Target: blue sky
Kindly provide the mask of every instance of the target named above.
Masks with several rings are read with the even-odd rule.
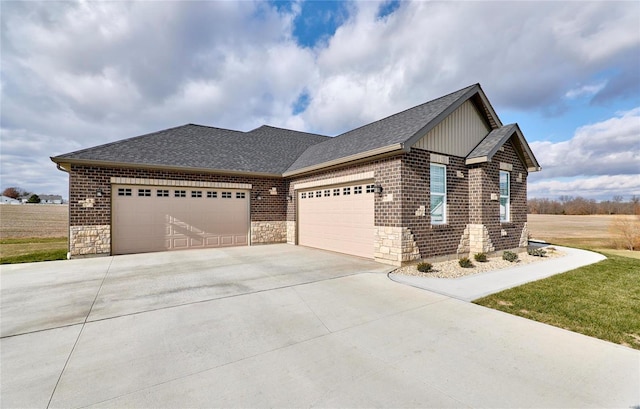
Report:
[[[368,123],[475,83],[480,83],[504,124],[518,122],[544,170],[529,176],[529,197],[554,197],[569,195],[605,200],[617,195],[640,195],[640,2],[527,2],[269,1],[158,2],[0,2],[1,57],[0,167],[1,187],[17,186],[39,193],[68,195],[68,175],[57,170],[48,157],[191,122],[246,131],[264,124],[331,135]]]

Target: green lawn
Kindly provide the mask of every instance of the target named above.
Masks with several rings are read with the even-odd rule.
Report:
[[[607,260],[492,295],[474,302],[477,304],[492,308],[630,347],[640,350],[640,259],[625,257],[605,252]]]
[[[0,240],[0,264],[6,264],[32,262],[58,260],[66,259],[67,249],[67,238],[40,238],[18,239],[4,239]]]

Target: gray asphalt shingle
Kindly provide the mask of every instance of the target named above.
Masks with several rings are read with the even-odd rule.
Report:
[[[379,148],[405,142],[436,118],[451,105],[457,101],[476,84],[439,98],[350,131],[316,145],[310,146],[293,164],[287,171],[293,171]]]
[[[189,124],[58,156],[53,159],[57,162],[68,160],[81,160],[143,165],[250,172],[282,174],[295,159],[309,146],[327,140],[325,136],[264,126],[248,132],[243,132],[218,128]]]
[[[481,92],[479,85],[475,84],[452,93],[334,137],[325,136],[266,126],[246,132],[189,124],[86,149],[57,156],[51,159],[58,163],[80,161],[168,167],[261,173],[279,175],[338,160],[366,152],[405,143],[415,137],[428,126],[435,125],[446,111],[470,97],[474,90]],[[501,134],[494,131],[476,149],[479,153],[492,147],[494,137],[499,138]]]
[[[493,156],[499,148],[516,130],[516,124],[510,124],[491,131],[469,154],[466,159],[489,157]]]

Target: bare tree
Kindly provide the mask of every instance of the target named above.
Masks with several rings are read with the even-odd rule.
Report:
[[[616,245],[620,246],[632,251],[635,249],[640,248],[640,215],[617,215],[611,223],[610,230],[616,239]]]

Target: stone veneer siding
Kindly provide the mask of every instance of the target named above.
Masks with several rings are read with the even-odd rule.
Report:
[[[251,244],[283,243],[287,242],[287,221],[264,221],[262,222],[251,222]]]
[[[70,249],[73,249],[72,255],[81,255],[85,256],[89,255],[108,254],[111,250],[111,229],[110,225],[96,225],[92,226],[70,226]]]
[[[69,200],[70,252],[72,256],[91,254],[111,254],[110,228],[104,232],[104,226],[111,226],[111,178],[116,177],[186,181],[241,183],[251,184],[250,201],[250,219],[253,226],[259,227],[260,231],[255,237],[257,242],[265,242],[265,237],[272,237],[280,242],[286,241],[286,224],[277,222],[284,222],[286,218],[286,182],[280,178],[266,178],[193,172],[183,172],[143,169],[72,165],[69,178],[70,194]],[[101,231],[102,238],[91,239],[96,231]],[[277,195],[270,195],[269,190],[276,186]],[[99,189],[103,191],[102,196],[98,198],[95,192]],[[259,222],[272,223],[269,227]],[[258,194],[262,197],[262,201],[255,198]]]

